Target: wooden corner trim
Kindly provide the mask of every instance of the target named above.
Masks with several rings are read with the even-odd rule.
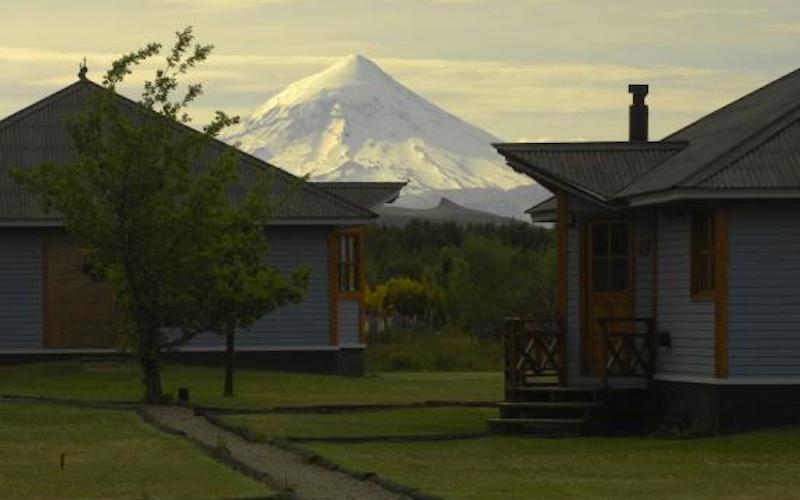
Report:
[[[342,300],[357,301],[359,306],[358,321],[358,335],[360,343],[365,343],[367,335],[366,326],[366,292],[365,226],[346,228],[333,228],[330,233],[328,245],[329,279],[329,320],[330,338],[329,342],[331,346],[339,345],[338,324],[338,302]],[[358,251],[356,255],[356,263],[359,275],[358,279],[358,291],[339,291],[339,270],[338,266],[339,248],[338,239],[339,235],[356,235],[358,239]]]
[[[328,242],[328,268],[329,302],[329,345],[334,346],[338,345],[338,271],[337,267],[338,245],[338,233],[336,229],[332,229],[329,235]]]
[[[558,249],[557,259],[558,269],[558,280],[559,284],[558,293],[558,312],[560,335],[560,365],[566,368],[562,371],[560,383],[564,384],[568,383],[567,378],[568,369],[566,369],[568,360],[566,352],[567,338],[568,333],[567,328],[568,294],[568,271],[567,267],[568,263],[568,227],[569,223],[568,216],[568,200],[566,192],[560,190],[557,195],[557,227]]]
[[[728,316],[729,256],[729,218],[728,209],[718,208],[715,212],[714,271],[715,287],[713,296],[715,313],[714,324],[715,346],[715,373],[717,378],[727,378],[729,374]]]

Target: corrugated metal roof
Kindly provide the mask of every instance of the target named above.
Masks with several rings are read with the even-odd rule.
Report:
[[[529,169],[534,173],[545,174],[579,188],[603,200],[608,200],[617,192],[651,169],[673,156],[687,145],[683,143],[631,143],[611,142],[609,143],[568,143],[554,144],[550,143],[498,144],[494,146],[516,168]]]
[[[36,196],[30,194],[7,176],[11,168],[30,168],[45,162],[62,164],[75,159],[71,138],[65,126],[66,118],[82,109],[91,92],[102,88],[89,81],[79,81],[0,121],[0,220],[29,220],[54,219],[53,215],[45,214]],[[272,196],[283,201],[272,216],[278,221],[308,220],[333,221],[362,220],[376,218],[377,214],[361,206],[313,184],[301,181],[287,172],[238,150],[241,172],[240,185],[231,187],[229,193],[235,198],[243,196],[258,171],[266,170],[272,174]],[[148,111],[125,97],[117,95],[118,103],[135,113]],[[224,152],[229,146],[214,140],[209,146],[208,159]],[[198,133],[190,127],[180,127],[187,133]]]
[[[533,214],[545,212],[551,212],[557,210],[558,202],[557,197],[553,196],[531,207],[524,212],[528,214]]]
[[[620,192],[617,196],[627,197],[665,190],[675,187],[698,187],[707,178],[736,158],[745,155],[782,128],[789,125],[800,109],[800,70],[796,70],[706,116],[669,136],[665,140],[690,141],[690,146],[654,169]],[[770,169],[783,167],[766,160],[757,160]],[[778,172],[761,174],[767,177],[781,177]],[[760,181],[754,179],[755,185],[745,187],[756,187]],[[799,154],[795,149],[791,155]],[[800,143],[795,148],[800,149]]]
[[[558,201],[557,197],[553,196],[526,210],[525,213],[529,214],[532,221],[535,222],[555,222],[557,218]]]
[[[376,208],[384,204],[394,202],[397,198],[401,190],[407,183],[405,182],[313,182],[314,185],[333,193],[354,203],[365,208],[370,209]]]
[[[800,120],[796,120],[789,126],[780,131],[752,150],[696,184],[697,187],[716,189],[800,189]]]

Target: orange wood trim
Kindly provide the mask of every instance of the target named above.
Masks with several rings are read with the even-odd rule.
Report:
[[[338,248],[338,231],[332,229],[329,235],[328,246],[328,268],[329,290],[329,343],[332,347],[338,345]]]
[[[728,274],[729,270],[728,251],[729,222],[728,211],[724,209],[718,209],[715,211],[714,272],[715,285],[714,294],[715,324],[715,366],[716,376],[720,378],[727,378],[729,371],[728,340]]]
[[[357,265],[359,270],[359,339],[362,344],[365,344],[367,340],[367,327],[366,304],[367,282],[366,276],[367,272],[366,265],[366,227],[362,226],[358,230],[359,239],[358,244],[358,261]]]
[[[343,229],[333,229],[330,236],[329,245],[330,308],[331,313],[330,317],[331,345],[338,345],[338,301],[342,300],[357,301],[359,305],[359,321],[358,328],[359,342],[366,343],[366,292],[365,225]],[[359,275],[358,291],[340,291],[339,286],[339,236],[348,234],[355,235],[357,239],[358,251],[356,257],[356,263]]]
[[[568,383],[567,379],[568,369],[567,364],[568,360],[566,351],[568,330],[567,329],[568,297],[568,271],[567,267],[568,263],[568,227],[569,223],[568,216],[568,202],[567,195],[564,191],[560,191],[557,195],[557,210],[558,250],[558,279],[559,283],[558,296],[558,313],[560,333],[560,350],[559,348],[561,366],[566,368],[562,371],[562,376],[559,382],[563,385]]]

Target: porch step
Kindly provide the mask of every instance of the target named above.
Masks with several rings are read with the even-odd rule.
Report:
[[[601,389],[590,387],[552,386],[523,386],[507,389],[507,400],[510,402],[594,402],[600,399]]]
[[[501,418],[547,418],[562,419],[579,418],[588,419],[591,415],[591,411],[601,406],[598,401],[568,401],[564,402],[538,401],[531,402],[508,402],[498,403]]]
[[[559,437],[576,436],[581,434],[583,426],[587,423],[587,419],[577,418],[495,418],[488,421],[490,428],[495,432],[506,434],[523,434],[544,437],[558,438]]]

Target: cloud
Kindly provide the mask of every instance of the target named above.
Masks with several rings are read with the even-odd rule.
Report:
[[[723,16],[759,18],[767,17],[769,11],[765,8],[718,8],[696,7],[685,7],[668,10],[657,11],[656,15],[665,19],[678,20],[704,16]]]
[[[768,31],[773,33],[788,34],[800,34],[800,23],[793,24],[789,23],[775,23],[769,24],[767,26]]]

